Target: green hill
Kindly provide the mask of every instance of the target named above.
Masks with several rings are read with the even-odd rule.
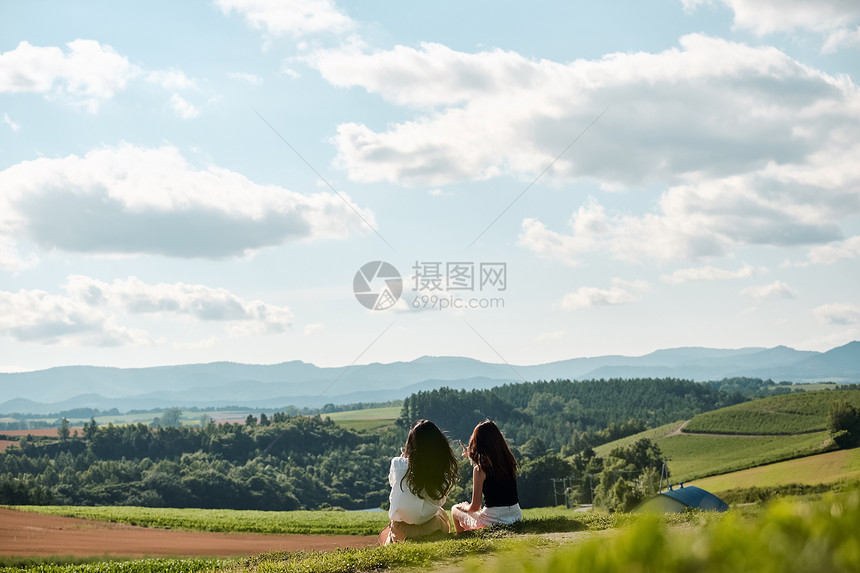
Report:
[[[766,465],[697,480],[692,484],[715,493],[723,492],[734,489],[757,487],[775,487],[793,484],[803,484],[812,485],[833,483],[845,480],[860,480],[860,447],[848,450],[839,450]]]
[[[828,410],[830,403],[838,399],[846,400],[856,407],[860,407],[860,390],[847,390],[802,392],[779,395],[743,403],[698,415],[693,418],[683,430],[688,433],[755,434],[781,435],[820,431],[826,428]]]
[[[826,428],[828,406],[833,400],[842,399],[860,407],[860,390],[824,390],[774,396],[740,404],[697,415],[684,426],[681,421],[665,425],[594,448],[598,456],[607,456],[614,448],[626,446],[640,438],[649,438],[657,444],[667,458],[672,482],[689,481],[822,453],[834,449]]]

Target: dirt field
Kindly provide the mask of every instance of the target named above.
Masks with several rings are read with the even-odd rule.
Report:
[[[86,557],[90,556],[133,557],[156,556],[214,556],[221,557],[253,555],[269,551],[302,549],[309,550],[323,550],[341,547],[363,547],[375,545],[376,537],[347,536],[265,535],[175,531],[155,529],[103,522],[0,509],[0,556],[67,556]]]
[[[58,437],[58,428],[42,428],[40,429],[18,430],[0,430],[0,434],[11,436],[24,436],[28,435],[37,436],[41,436]],[[76,430],[80,434],[84,429],[81,427],[70,427],[69,431],[71,436]]]

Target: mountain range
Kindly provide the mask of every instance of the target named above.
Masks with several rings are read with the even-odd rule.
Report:
[[[514,365],[484,362],[464,357],[421,357],[408,362],[376,363],[346,367],[320,367],[299,360],[270,365],[254,365],[224,362],[141,368],[121,368],[82,366],[65,366],[30,372],[0,373],[0,414],[19,413],[43,414],[83,407],[126,410],[179,406],[219,407],[228,405],[271,408],[293,405],[298,407],[400,399],[414,392],[447,386],[458,389],[489,388],[511,382],[559,379],[660,378],[669,377],[704,381],[743,376],[794,382],[832,381],[842,383],[860,383],[860,342],[855,341],[825,352],[802,351],[783,346],[768,348],[717,349],[694,347],[666,349],[635,357],[616,355],[577,358],[537,365]]]

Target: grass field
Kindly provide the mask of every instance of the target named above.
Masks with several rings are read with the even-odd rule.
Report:
[[[684,431],[689,432],[739,434],[792,434],[825,430],[829,406],[835,400],[847,400],[856,407],[860,407],[860,390],[825,390],[779,395],[743,403],[698,415],[689,422]]]
[[[150,527],[195,531],[324,535],[376,535],[388,521],[388,512],[336,511],[288,511],[228,510],[185,508],[155,508],[120,506],[100,506],[94,507],[72,506],[2,506],[7,508],[62,516],[75,517]],[[562,508],[539,508],[524,510],[524,517],[533,520],[556,520],[570,518],[572,512]],[[590,528],[602,528],[599,524],[603,518],[597,517],[577,517],[588,522]]]
[[[794,436],[743,437],[725,436],[696,436],[678,435],[665,438],[656,442],[669,460],[668,465],[673,482],[689,480],[739,470],[819,453],[830,447],[830,439],[826,431]]]
[[[355,410],[325,414],[323,416],[328,417],[338,425],[351,430],[359,430],[372,431],[391,426],[393,426],[400,414],[401,406],[392,406],[390,407],[373,408],[361,410]]]
[[[849,450],[840,450],[767,465],[710,477],[694,481],[692,484],[715,493],[741,488],[778,486],[792,484],[830,484],[845,480],[860,480],[860,447]]]
[[[590,573],[614,573],[625,571],[672,573],[757,571],[765,573],[856,572],[860,554],[860,539],[855,528],[860,519],[860,492],[852,491],[816,501],[777,502],[766,510],[732,509],[727,514],[693,513],[664,516],[641,516],[596,514],[554,519],[532,519],[519,524],[463,534],[400,543],[389,546],[319,552],[299,551],[264,554],[256,557],[223,561],[207,561],[199,559],[112,561],[68,565],[52,564],[0,568],[0,573],[146,573],[158,571],[192,572],[208,570],[227,573],[298,571],[355,573],[368,570],[414,571],[418,570],[523,573],[586,571]]]

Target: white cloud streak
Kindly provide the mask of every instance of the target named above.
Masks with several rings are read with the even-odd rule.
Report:
[[[797,294],[795,290],[785,283],[778,280],[770,284],[766,285],[753,286],[745,289],[740,294],[758,301],[785,299],[791,299],[795,298]]]
[[[273,185],[256,184],[238,173],[212,165],[201,169],[190,165],[178,150],[172,146],[150,149],[124,144],[91,151],[82,157],[73,155],[58,159],[42,158],[17,164],[0,172],[0,235],[29,241],[43,248],[95,254],[135,254],[144,253],[187,258],[220,258],[241,255],[288,241],[346,237],[365,231],[363,223],[342,199],[331,193],[301,194]],[[373,214],[352,204],[372,224]]]
[[[671,284],[680,284],[693,281],[703,281],[726,280],[750,277],[754,274],[755,269],[752,265],[746,264],[743,267],[735,271],[718,268],[711,266],[703,266],[677,270],[670,274],[660,276],[662,281]]]
[[[593,287],[581,287],[574,292],[566,294],[558,304],[560,309],[570,311],[597,306],[608,306],[625,304],[637,301],[640,297],[635,293],[648,290],[650,286],[648,282],[640,280],[629,282],[617,278],[612,280],[610,288],[604,289]]]
[[[833,303],[820,306],[814,309],[813,313],[820,322],[828,324],[845,325],[860,323],[860,308],[857,304],[845,303]]]
[[[176,115],[182,119],[187,120],[196,118],[200,113],[200,108],[192,104],[176,93],[171,95],[170,103]]]
[[[115,280],[111,283],[80,275],[69,276],[65,288],[66,294],[52,294],[39,290],[22,290],[18,292],[0,292],[0,333],[18,341],[71,346],[110,346],[152,344],[157,341],[144,331],[116,324],[132,315],[148,315],[164,319],[175,317],[204,322],[223,322],[232,336],[282,333],[290,327],[294,315],[288,307],[273,305],[257,300],[246,300],[222,288],[182,283],[147,284],[134,277]]]
[[[243,16],[248,25],[253,28],[262,30],[275,36],[289,35],[295,38],[322,33],[342,34],[354,27],[354,22],[330,0],[215,0],[218,6],[224,14],[230,14],[234,11]]]
[[[3,113],[2,123],[8,126],[12,131],[16,133],[20,131],[20,125],[15,122],[9,117],[7,113]]]
[[[824,245],[816,246],[809,250],[808,257],[810,262],[818,264],[831,264],[840,260],[857,258],[860,254],[860,236],[854,236],[843,241],[839,241]]]

